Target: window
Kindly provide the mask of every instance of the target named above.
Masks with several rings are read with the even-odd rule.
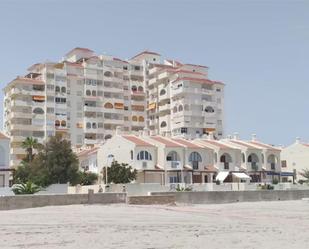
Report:
[[[163,88],[160,92],[160,96],[164,95],[165,93],[166,95],[166,90],[164,89]]]
[[[199,167],[199,162],[202,162],[202,158],[200,154],[197,152],[192,152],[189,157],[189,162],[191,162],[193,169],[197,170]]]
[[[183,127],[182,129],[181,127],[181,134],[186,134],[187,132],[187,128]]]
[[[164,120],[163,123],[162,121],[160,127],[163,128],[167,126],[167,124]]]
[[[96,127],[96,123],[92,123],[92,128],[95,129],[96,129],[97,125]]]
[[[281,166],[282,168],[286,168],[287,166],[287,161],[286,160],[282,160],[281,162]]]
[[[134,157],[133,153],[133,150],[130,151],[130,157],[132,161]]]
[[[55,87],[55,92],[60,92],[60,87],[58,86]]]
[[[60,126],[60,121],[59,120],[55,120],[55,126],[58,127]]]
[[[48,107],[47,108],[47,113],[54,113],[54,108]]]
[[[139,122],[144,122],[144,117],[142,116],[141,115],[138,119]]]
[[[143,92],[143,90],[144,90],[142,86],[139,86],[138,89],[139,92]]]
[[[140,151],[137,156],[137,160],[146,160],[151,161],[152,159],[152,155],[147,151]]]
[[[132,116],[132,121],[137,122],[138,119],[137,116]]]
[[[140,69],[140,66],[134,66],[134,70],[137,71],[141,70]]]
[[[214,113],[214,108],[210,106],[208,106],[205,108],[205,112],[210,113]]]
[[[177,110],[177,106],[174,106],[173,111],[173,113],[176,113],[178,109]]]
[[[66,127],[66,121],[64,120],[61,121],[61,126],[64,127]]]
[[[137,88],[134,84],[131,88],[132,91],[137,91]]]
[[[86,95],[89,96],[91,95],[91,91],[90,90],[86,90]]]
[[[94,89],[92,92],[92,96],[96,96],[96,91]]]
[[[179,113],[181,111],[183,111],[183,106],[181,104],[178,108]]]
[[[176,153],[178,152],[172,151],[170,152],[169,152],[166,158],[166,161],[181,161],[179,159],[179,155]]]
[[[104,76],[108,77],[112,77],[112,73],[110,71],[106,71],[105,73],[104,71]]]
[[[123,66],[123,70],[128,70],[128,67],[127,66]]]
[[[89,122],[86,123],[86,128],[89,129],[91,128],[91,123]]]
[[[61,87],[61,91],[62,93],[66,93],[66,88],[65,87]]]
[[[55,100],[56,103],[66,103],[66,98],[62,98],[56,97]]]
[[[35,108],[33,111],[34,114],[44,114],[44,110],[41,108]]]
[[[109,134],[105,136],[105,140],[112,138],[112,135]]]

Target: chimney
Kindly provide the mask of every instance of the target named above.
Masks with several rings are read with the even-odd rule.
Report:
[[[117,126],[116,129],[116,136],[122,135],[121,134],[121,126]]]
[[[143,136],[150,136],[150,131],[146,126],[143,130]]]
[[[234,132],[233,137],[234,140],[238,140],[239,138],[239,133],[238,132]]]
[[[138,136],[141,137],[143,136],[143,130],[139,130],[138,132]]]
[[[257,141],[257,137],[256,134],[252,134],[252,139],[250,140],[254,141]]]
[[[213,132],[209,132],[208,138],[206,139],[210,140],[214,140],[214,136]]]
[[[298,136],[296,139],[296,144],[300,144],[301,140],[300,136],[299,138]]]

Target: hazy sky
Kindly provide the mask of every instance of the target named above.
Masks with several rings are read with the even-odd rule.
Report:
[[[262,1],[239,0],[187,1],[120,1],[26,0],[0,0],[0,54],[1,58],[0,75],[1,88],[18,75],[24,74],[30,65],[48,60],[58,60],[71,49],[77,46],[89,48],[100,54],[104,53],[123,58],[129,58],[141,51],[147,49],[157,51],[166,58],[174,58],[183,62],[207,65],[210,69],[209,74],[211,79],[226,82],[225,101],[225,134],[230,134],[236,131],[240,133],[240,138],[249,139],[252,133],[256,133],[259,139],[275,144],[288,144],[293,142],[296,136],[300,136],[304,141],[309,141],[309,27],[309,1],[284,0]]]

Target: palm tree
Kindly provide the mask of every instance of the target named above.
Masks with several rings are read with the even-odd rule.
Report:
[[[42,190],[42,188],[41,187],[34,184],[30,181],[28,181],[28,182],[20,184],[17,185],[13,187],[13,191],[16,195],[23,194],[34,194]]]
[[[27,137],[22,143],[22,148],[24,148],[26,150],[28,155],[27,155],[29,162],[32,162],[33,158],[33,149],[35,149],[39,148],[39,144],[40,145],[37,140],[37,139],[31,137]]]

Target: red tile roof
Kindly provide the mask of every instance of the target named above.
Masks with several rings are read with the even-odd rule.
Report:
[[[233,147],[219,142],[214,140],[200,140],[203,142],[207,144],[207,143],[213,145],[222,149],[236,149],[234,148]]]
[[[15,83],[30,84],[36,84],[40,85],[45,84],[45,82],[41,80],[34,79],[22,77],[19,76],[9,83],[9,84],[13,83],[17,82]]]
[[[148,54],[160,56],[161,55],[155,52],[153,52],[146,50],[132,57],[131,59],[133,59],[140,56],[144,54]]]
[[[248,143],[242,142],[243,141],[234,140],[230,140],[231,143],[232,141],[232,143],[247,147],[247,148],[254,149],[259,149],[257,147],[253,146]]]
[[[176,138],[172,139],[172,140],[185,146],[189,148],[196,149],[198,149],[203,148],[203,147],[193,143],[184,139],[181,139]]]
[[[0,139],[11,139],[9,137],[0,131]]]
[[[134,143],[135,145],[140,146],[154,147],[153,145],[133,135],[123,135],[121,136],[129,141]]]
[[[273,146],[265,144],[260,142],[254,141],[250,141],[249,143],[259,146],[263,148],[264,148],[277,151],[281,151],[281,150]]]
[[[223,84],[223,83],[218,81],[214,81],[207,79],[196,78],[190,77],[180,77],[182,78],[178,78],[174,81],[173,82],[173,83],[179,81],[190,81],[200,83],[204,83],[213,85],[214,84]]]
[[[183,64],[186,65],[191,66],[204,68],[208,68],[209,67],[201,65],[193,64]]]
[[[79,50],[80,51],[93,53],[94,51],[91,50],[87,48],[86,48],[77,47],[69,51],[66,55],[68,55],[75,51],[75,50]]]
[[[173,69],[169,69],[166,71],[170,72],[179,73],[185,73],[199,75],[206,75],[206,74],[198,72],[194,72],[189,70]]]
[[[122,62],[128,64],[128,62],[124,60],[117,58],[113,58],[113,60]]]
[[[86,149],[79,152],[77,154],[78,157],[89,155],[96,153],[99,149],[99,147],[94,147],[90,149]]]
[[[158,142],[163,144],[167,147],[185,147],[172,141],[168,139],[164,138],[160,136],[151,136],[150,138]]]

